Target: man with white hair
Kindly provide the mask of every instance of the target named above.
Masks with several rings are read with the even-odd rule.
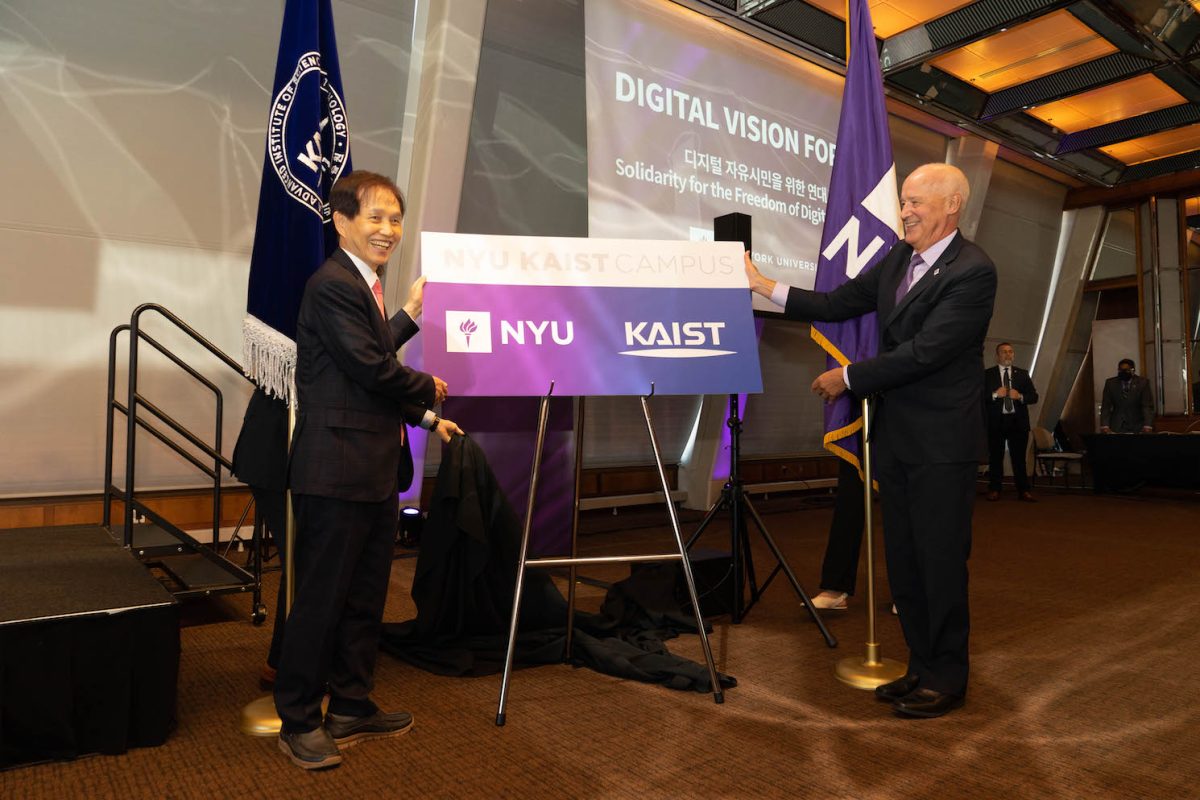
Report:
[[[903,184],[900,197],[904,236],[878,264],[827,294],[791,288],[762,276],[747,255],[746,268],[752,290],[784,306],[788,318],[812,321],[839,321],[877,311],[880,346],[876,357],[824,372],[813,381],[812,391],[830,402],[844,392],[876,399],[871,432],[875,470],[882,497],[885,546],[890,586],[910,654],[906,676],[875,689],[878,698],[892,702],[898,714],[914,717],[938,717],[962,705],[967,688],[969,619],[967,562],[971,545],[971,521],[984,423],[982,404],[983,346],[993,309],[998,275],[988,255],[958,232],[958,221],[970,191],[963,172],[948,164],[926,164],[916,169]]]

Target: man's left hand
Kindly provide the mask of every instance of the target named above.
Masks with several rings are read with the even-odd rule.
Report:
[[[827,402],[831,402],[845,392],[847,387],[843,379],[843,368],[839,366],[823,373],[815,379],[812,385],[812,391],[821,397]]]
[[[449,444],[454,434],[465,435],[461,428],[457,424],[450,420],[442,418],[434,432],[444,443]]]

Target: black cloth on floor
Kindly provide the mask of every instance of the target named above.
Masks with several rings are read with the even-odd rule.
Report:
[[[405,622],[384,624],[381,649],[427,671],[445,675],[487,675],[503,671],[522,528],[478,445],[467,436],[456,436],[443,453],[411,590],[418,616]],[[671,654],[664,642],[682,632],[696,633],[695,619],[682,611],[676,598],[677,565],[664,564],[643,568],[611,587],[598,614],[575,612],[571,662],[611,675],[701,692],[712,691],[706,666]],[[523,666],[563,662],[567,601],[542,569],[528,569],[525,576],[514,665]],[[736,686],[734,677],[718,674],[723,687]]]

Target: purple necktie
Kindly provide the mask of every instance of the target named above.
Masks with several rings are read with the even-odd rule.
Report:
[[[898,306],[913,284],[915,271],[918,266],[924,264],[923,260],[919,254],[914,253],[902,282],[898,285],[895,296],[895,304]]]

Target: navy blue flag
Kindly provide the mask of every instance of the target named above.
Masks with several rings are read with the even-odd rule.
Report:
[[[243,327],[245,371],[264,391],[292,402],[294,398],[295,338],[298,312],[306,281],[338,243],[328,204],[329,189],[340,176],[351,171],[347,114],[344,105],[330,0],[286,0],[267,129],[266,149],[248,286],[247,311]]]
[[[867,0],[851,0],[848,4],[850,37],[847,70],[837,136],[837,150],[832,172],[827,207],[814,290],[828,293],[878,263],[902,235],[895,170],[877,50]],[[812,324],[811,336],[826,351],[828,368],[875,357],[879,337],[875,312],[843,322]],[[861,468],[858,435],[862,421],[858,402],[846,393],[825,407],[824,448]]]

